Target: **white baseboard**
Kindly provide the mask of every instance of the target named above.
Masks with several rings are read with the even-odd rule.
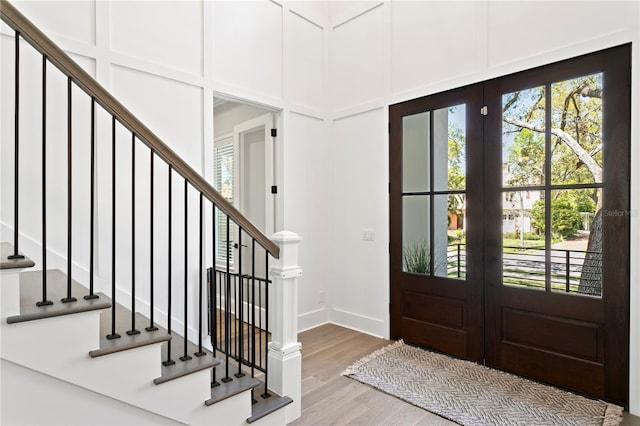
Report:
[[[326,308],[323,308],[304,313],[298,315],[298,331],[299,333],[328,323],[328,312]]]
[[[381,338],[388,334],[388,330],[386,330],[386,325],[384,320],[374,318],[351,312],[337,308],[333,308],[330,313],[330,322],[343,327]]]

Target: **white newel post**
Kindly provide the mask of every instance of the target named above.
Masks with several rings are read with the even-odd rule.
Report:
[[[270,276],[272,281],[270,310],[272,339],[269,345],[268,359],[269,379],[269,387],[281,396],[289,396],[294,402],[284,407],[287,424],[299,417],[301,412],[301,344],[297,339],[298,292],[297,285],[298,277],[302,276],[302,271],[298,264],[298,249],[301,239],[297,234],[286,231],[275,233],[271,238],[280,248],[280,259],[273,259],[273,264],[270,270]]]

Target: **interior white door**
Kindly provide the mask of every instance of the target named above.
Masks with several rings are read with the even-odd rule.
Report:
[[[237,208],[260,230],[268,236],[273,235],[275,223],[275,209],[274,196],[271,192],[271,187],[275,184],[274,173],[274,147],[271,132],[273,125],[273,116],[270,112],[263,115],[234,126],[233,136],[235,153],[238,167],[234,170],[234,179],[237,190],[235,199]],[[242,267],[242,273],[251,273],[251,240],[244,235],[241,241],[236,241],[237,245],[243,247],[242,258],[247,261]],[[258,275],[264,276],[265,263],[266,259],[264,251],[256,246],[256,271]]]

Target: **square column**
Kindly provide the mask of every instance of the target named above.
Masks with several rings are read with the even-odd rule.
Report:
[[[270,272],[272,282],[270,298],[270,319],[272,339],[269,345],[268,359],[269,375],[269,387],[275,392],[282,396],[289,396],[294,402],[285,407],[285,415],[287,424],[300,416],[301,410],[301,344],[297,339],[298,331],[297,327],[298,305],[297,279],[302,275],[302,271],[298,264],[298,247],[301,239],[297,234],[286,231],[275,233],[271,238],[280,248],[280,259],[274,259]]]

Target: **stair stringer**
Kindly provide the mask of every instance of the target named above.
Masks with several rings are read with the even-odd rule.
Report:
[[[2,315],[0,358],[123,402],[186,424],[235,425],[246,424],[246,419],[251,416],[250,392],[241,393],[211,407],[206,407],[203,402],[210,397],[210,372],[205,370],[159,385],[153,384],[153,379],[161,375],[161,352],[159,343],[92,359],[88,352],[99,347],[99,321],[100,311],[95,311],[7,325],[4,309]]]
[[[177,425],[181,423],[81,387],[2,359],[0,363],[2,389],[8,390],[0,394],[0,424],[15,425],[99,425]]]

